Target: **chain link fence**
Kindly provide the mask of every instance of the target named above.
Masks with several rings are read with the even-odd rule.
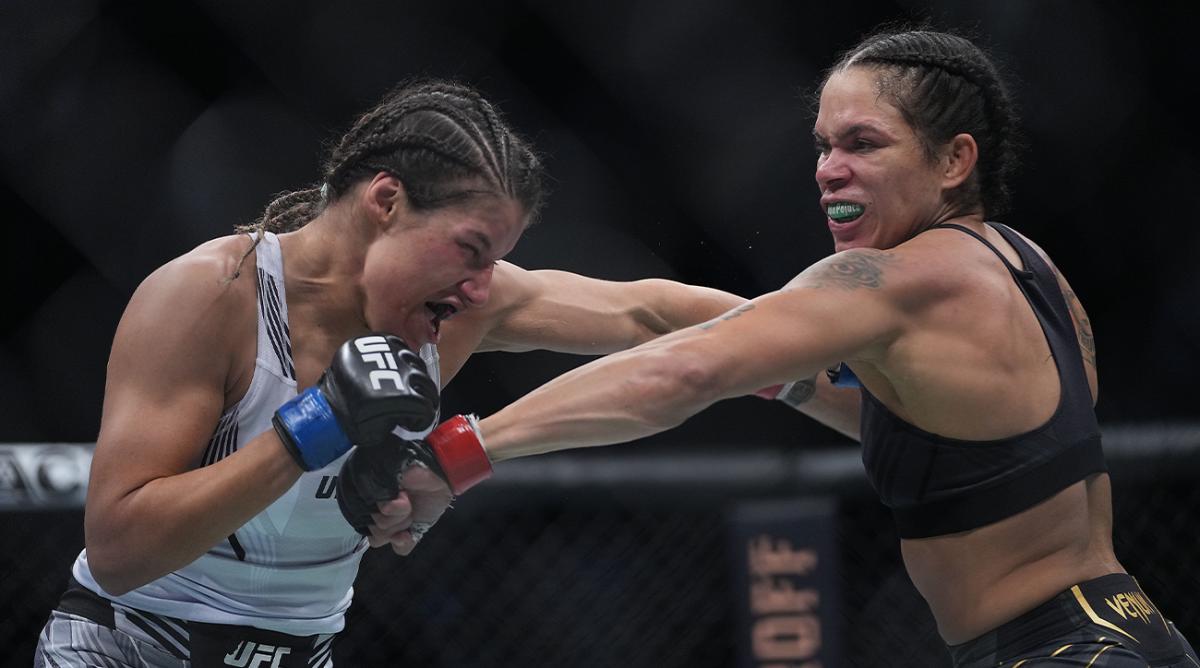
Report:
[[[738,665],[739,602],[733,581],[729,535],[730,510],[748,499],[777,498],[807,492],[833,499],[836,511],[838,622],[845,666],[950,666],[928,610],[901,567],[897,538],[887,511],[873,498],[856,463],[856,449],[802,452],[758,451],[736,454],[649,456],[612,451],[561,455],[501,465],[496,478],[460,500],[411,558],[399,558],[384,550],[372,550],[364,560],[346,630],[335,649],[338,666],[523,667],[557,666],[718,668]],[[1194,639],[1200,636],[1200,542],[1197,538],[1200,487],[1192,483],[1200,469],[1200,427],[1169,428],[1145,426],[1105,430],[1114,487],[1115,544],[1119,558],[1168,617]],[[84,542],[79,508],[40,510],[10,506],[2,512],[4,545],[0,552],[0,644],[4,666],[28,666],[38,632],[65,583],[71,561]]]

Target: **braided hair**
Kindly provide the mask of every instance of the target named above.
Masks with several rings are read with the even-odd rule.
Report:
[[[958,133],[971,134],[979,148],[979,157],[973,175],[951,195],[959,206],[970,208],[980,206],[987,217],[1002,215],[1010,205],[1011,195],[1008,181],[1017,166],[1019,143],[1015,105],[993,61],[971,41],[956,35],[928,30],[886,31],[869,37],[847,52],[827,73],[821,88],[833,74],[855,66],[871,67],[880,71],[879,91],[890,100],[917,134],[930,158]]]
[[[282,193],[273,200],[256,223],[238,228],[241,232],[257,232],[255,247],[265,231],[280,233],[294,231],[314,219],[328,205],[352,189],[357,182],[385,171],[403,182],[410,206],[417,210],[429,210],[447,206],[483,193],[514,198],[522,207],[531,222],[535,220],[543,200],[543,166],[530,145],[509,128],[497,110],[474,89],[456,82],[430,79],[402,83],[373,108],[363,114],[333,148],[325,162],[321,182],[306,189]]]

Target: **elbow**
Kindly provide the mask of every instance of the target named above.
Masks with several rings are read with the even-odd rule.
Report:
[[[140,586],[144,582],[138,582],[128,570],[122,567],[120,558],[116,555],[110,555],[89,546],[87,553],[87,559],[88,567],[96,583],[108,594],[112,596],[120,596]]]
[[[680,324],[673,322],[664,304],[673,304],[671,298],[664,299],[662,295],[670,295],[675,286],[672,282],[659,279],[643,279],[634,283],[645,294],[652,296],[631,307],[625,314],[632,326],[632,334],[628,343],[628,347],[636,346],[677,330]]]
[[[634,381],[638,387],[631,395],[643,422],[654,431],[663,431],[677,426],[715,401],[720,395],[720,385],[717,371],[706,360],[692,355],[663,352],[657,354],[642,367]]]
[[[150,581],[137,569],[137,560],[129,553],[128,549],[122,549],[119,539],[100,540],[95,537],[96,531],[89,529],[85,542],[88,568],[97,584],[109,595],[120,596]]]
[[[623,345],[624,349],[634,348],[676,330],[673,326],[657,314],[648,309],[640,308],[629,313],[628,317],[631,324],[629,336]]]

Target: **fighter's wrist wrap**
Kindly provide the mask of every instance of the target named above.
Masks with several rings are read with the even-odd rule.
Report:
[[[311,387],[282,405],[273,416],[272,423],[284,446],[305,472],[320,469],[338,458],[351,448],[351,441],[337,420],[330,405],[322,393],[315,387]]]
[[[816,389],[816,375],[809,378],[803,379],[790,382],[782,386],[775,398],[793,408],[797,408],[801,405],[809,401],[815,395]]]
[[[425,439],[453,493],[459,495],[478,483],[490,477],[492,470],[491,462],[484,448],[475,415],[457,415],[442,423]]]

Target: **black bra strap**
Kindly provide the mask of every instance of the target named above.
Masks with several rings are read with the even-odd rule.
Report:
[[[955,229],[965,233],[979,241],[994,253],[1015,277],[1027,277],[1031,275],[1031,271],[1019,269],[1012,264],[1003,253],[984,237],[976,232],[964,226],[952,223],[943,223],[932,227],[929,229],[948,228]]]

